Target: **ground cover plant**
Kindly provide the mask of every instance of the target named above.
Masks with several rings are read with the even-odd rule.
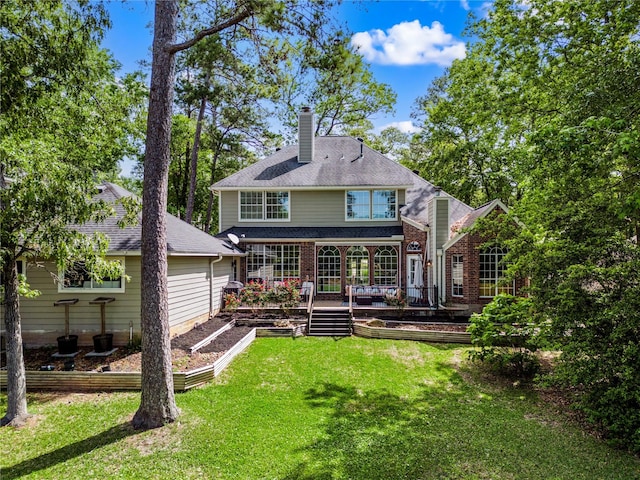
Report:
[[[176,397],[182,413],[174,424],[144,432],[133,430],[129,424],[139,402],[139,394],[31,394],[31,413],[35,414],[26,429],[0,429],[2,479],[27,478],[94,478],[349,479],[492,478],[638,479],[640,462],[636,457],[614,449],[590,435],[540,399],[536,392],[523,385],[491,384],[478,380],[473,365],[467,364],[467,348],[403,341],[371,340],[353,337],[341,339],[304,337],[296,339],[260,338],[213,383]]]

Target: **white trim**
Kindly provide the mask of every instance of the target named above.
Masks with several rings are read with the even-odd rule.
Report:
[[[259,190],[255,189],[243,189],[237,191],[238,201],[238,222],[243,223],[287,223],[291,222],[292,212],[291,192],[289,190],[275,189],[263,189]],[[266,195],[268,192],[273,193],[286,193],[288,197],[288,214],[287,218],[278,218],[274,219],[266,218],[267,203],[266,202]],[[241,194],[244,192],[262,192],[262,217],[257,219],[256,218],[244,219],[241,217],[242,211]],[[220,200],[218,204],[222,204]]]
[[[373,188],[360,187],[356,188],[349,188],[344,190],[344,222],[397,222],[399,215],[399,198],[398,189],[388,188]],[[373,218],[373,212],[374,208],[373,197],[376,191],[395,191],[395,199],[394,218]],[[353,191],[369,192],[369,218],[348,218],[348,193]]]
[[[401,221],[406,223],[421,231],[425,232],[429,232],[430,231],[430,227],[428,224],[424,225],[418,222],[403,215],[401,215],[400,218]]]
[[[382,246],[387,245],[401,247],[401,242],[388,241],[380,240],[370,241],[359,239],[355,239],[352,241],[345,241],[343,240],[334,242],[325,240],[313,242],[318,246],[378,246]]]
[[[108,257],[108,261],[120,261],[124,268],[124,272],[119,281],[120,283],[120,287],[109,288],[105,287],[76,288],[72,287],[65,288],[64,285],[65,271],[59,271],[59,277],[63,282],[58,281],[57,288],[58,293],[68,293],[72,292],[83,293],[125,293],[125,285],[126,281],[124,277],[126,273],[126,267],[125,258],[121,256],[117,256],[115,257]],[[93,284],[94,283],[93,279],[88,280]]]
[[[480,216],[477,217],[474,223],[479,219],[484,218],[490,213],[497,207],[500,207],[507,214],[509,210],[500,199],[494,199]],[[455,236],[448,240],[442,247],[445,251],[452,246],[465,236],[469,232],[457,232]],[[522,228],[524,225],[516,219],[516,221]]]

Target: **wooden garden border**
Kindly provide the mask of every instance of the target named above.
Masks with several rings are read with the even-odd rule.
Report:
[[[141,390],[141,372],[112,372],[46,371],[26,371],[27,390],[92,391],[108,391]],[[182,392],[211,381],[227,367],[235,357],[244,351],[256,338],[256,331],[253,329],[233,347],[211,365],[206,366],[186,372],[173,372],[174,391]],[[0,390],[7,390],[7,370],[0,372]]]
[[[306,325],[295,325],[297,326],[281,327],[256,327],[256,337],[297,337],[305,335]]]
[[[434,342],[447,343],[452,343],[471,344],[470,334],[467,332],[431,331],[433,330],[409,330],[397,328],[372,327],[356,323],[353,326],[353,334],[359,336],[366,338],[392,339],[399,340],[410,340]]]

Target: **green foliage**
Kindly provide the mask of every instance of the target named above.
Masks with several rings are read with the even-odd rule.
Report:
[[[259,282],[254,282],[252,281],[245,285],[240,294],[240,298],[241,304],[248,306],[255,310],[259,309],[268,303],[268,296],[266,288],[264,284]]]
[[[472,344],[480,349],[469,351],[469,359],[485,362],[495,368],[499,373],[530,378],[539,371],[539,362],[534,354],[538,347],[538,335],[539,327],[533,323],[532,306],[531,300],[506,294],[499,294],[488,304],[484,307],[482,313],[472,315],[468,331],[471,335]]]
[[[270,291],[270,300],[277,304],[286,312],[293,308],[298,307],[301,299],[300,290],[300,281],[293,279],[287,280],[273,287]]]
[[[53,0],[44,2],[0,1],[0,22],[3,36],[0,72],[2,114],[0,121],[0,259],[6,305],[4,309],[6,331],[20,330],[19,294],[35,294],[13,274],[19,256],[27,261],[47,259],[54,261],[62,268],[80,260],[85,262],[96,277],[117,276],[123,266],[103,260],[109,244],[102,235],[85,236],[75,227],[92,220],[101,221],[114,212],[106,203],[92,201],[100,178],[116,176],[118,160],[135,151],[134,144],[137,131],[131,119],[139,112],[145,89],[137,76],[115,77],[116,64],[106,51],[100,50],[99,44],[103,31],[109,24],[103,5],[84,1],[72,3]],[[21,361],[21,339],[8,335],[7,350],[11,404],[7,416],[8,421],[27,413]]]
[[[638,340],[637,298],[638,242],[640,235],[640,172],[638,160],[640,149],[640,92],[636,75],[640,68],[640,3],[632,0],[576,2],[496,0],[487,16],[473,21],[468,32],[477,39],[463,60],[456,61],[442,78],[437,80],[418,106],[417,115],[424,120],[423,132],[415,138],[408,160],[412,167],[428,173],[451,193],[473,204],[499,197],[512,207],[511,214],[527,226],[504,242],[510,252],[510,272],[530,279],[529,293],[554,344],[563,351],[557,376],[585,393],[579,404],[609,435],[633,450],[638,450],[638,417],[632,412],[638,411],[637,387],[640,363],[628,360]]]
[[[273,287],[267,288],[264,283],[254,282],[250,282],[241,290],[239,300],[241,305],[248,306],[255,310],[262,308],[270,304],[276,304],[286,312],[293,308],[298,307],[301,299],[300,292],[300,284],[298,280],[293,279],[289,279],[282,282],[280,282]]]
[[[224,308],[225,311],[234,312],[237,310],[240,305],[241,301],[235,293],[228,293],[223,296]]]

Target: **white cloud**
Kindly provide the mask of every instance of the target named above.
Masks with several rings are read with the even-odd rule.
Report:
[[[460,0],[460,4],[463,9],[469,12],[470,8],[468,0]]]
[[[414,126],[411,120],[407,120],[409,121],[404,121],[394,122],[384,125],[376,129],[380,132],[388,128],[392,127],[396,128],[403,133],[413,134],[421,131],[421,128]]]
[[[441,66],[449,66],[453,60],[465,57],[465,47],[464,42],[458,40],[452,35],[445,32],[443,25],[435,20],[430,26],[421,26],[419,19],[411,22],[403,22],[392,27],[384,32],[378,29],[354,34],[351,40],[351,44],[368,62],[390,65],[416,65],[435,64]]]

